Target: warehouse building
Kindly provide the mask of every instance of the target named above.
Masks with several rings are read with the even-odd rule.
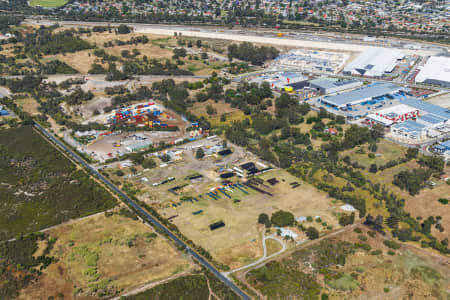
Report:
[[[419,123],[412,120],[408,120],[404,122],[397,124],[391,126],[391,132],[394,136],[411,140],[421,140],[425,138],[428,130],[427,126]]]
[[[363,83],[361,81],[352,79],[350,80],[339,80],[335,78],[323,77],[309,81],[310,87],[318,91],[323,94],[328,94],[335,93],[350,89],[356,88],[362,86]]]
[[[439,154],[443,155],[450,156],[450,140],[448,140],[446,141],[441,143],[434,146],[433,145],[433,150]]]
[[[265,81],[269,83],[272,88],[281,91],[294,91],[298,84],[302,86],[307,85],[307,78],[300,73],[292,72],[279,72],[271,74],[267,74],[256,77],[249,80],[250,83],[256,83],[260,85]]]
[[[362,53],[353,61],[343,68],[344,74],[365,76],[370,77],[381,77],[387,73],[391,73],[397,65],[398,61],[399,60],[403,59],[405,55],[401,51],[397,49],[381,48],[377,47],[373,47],[368,49]]]
[[[402,123],[396,124],[391,126],[391,134],[395,137],[412,140],[419,140],[424,139],[427,137],[436,137],[450,132],[450,110],[421,100],[410,98],[400,100],[400,105],[404,105],[412,108],[418,110],[418,116],[414,121],[410,119]]]
[[[397,85],[388,83],[375,83],[370,85],[351,91],[331,96],[326,96],[318,101],[328,107],[344,110],[352,110],[352,106],[359,104],[376,104],[381,101],[385,101],[387,98],[392,99],[396,98],[392,95],[404,91],[405,89]]]
[[[126,150],[130,152],[136,152],[149,147],[151,144],[152,146],[152,141],[148,140],[144,140],[136,143],[130,144],[126,146]]]
[[[419,115],[419,109],[403,104],[393,106],[374,112],[376,113],[369,114],[366,118],[369,125],[380,124],[386,127],[388,127],[396,123],[400,123],[410,119],[416,119]]]
[[[415,78],[415,82],[422,83],[437,85],[445,87],[450,87],[450,57],[443,57],[431,56],[423,67],[419,67],[420,71]]]

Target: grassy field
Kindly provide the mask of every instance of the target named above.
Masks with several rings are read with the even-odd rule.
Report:
[[[67,2],[67,0],[30,0],[29,2],[30,6],[35,6],[48,7],[50,8],[55,7],[59,7],[65,5]]]
[[[85,216],[116,206],[116,201],[110,193],[96,183],[84,172],[76,168],[76,166],[46,141],[29,126],[25,126],[17,128],[0,131],[0,150],[2,159],[0,163],[0,192],[2,203],[0,210],[0,241],[23,234],[40,230],[74,218]]]
[[[198,102],[194,104],[190,111],[193,114],[199,117],[204,116],[210,122],[212,126],[216,126],[225,125],[230,123],[234,121],[240,121],[246,118],[245,114],[240,110],[236,108],[232,108],[228,103],[220,102],[216,103],[212,100],[208,100],[208,101],[200,103]],[[206,111],[206,105],[211,105],[217,110],[217,114],[209,116]],[[227,121],[223,122],[220,120],[222,115],[225,115]]]
[[[377,144],[378,148],[374,154],[376,154],[376,158],[371,158],[367,155],[372,152],[368,150],[368,146],[367,144],[352,150],[345,151],[341,153],[341,157],[348,155],[350,156],[352,162],[356,161],[359,164],[367,168],[369,168],[371,164],[377,164],[377,166],[384,165],[389,161],[402,158],[406,155],[406,148],[395,143],[391,142],[387,140],[383,140]],[[358,153],[358,150],[363,150],[363,153]]]
[[[155,234],[151,228],[141,222],[116,213],[111,216],[99,215],[71,224],[62,226],[47,233],[56,240],[53,250],[50,254],[57,259],[44,273],[37,282],[22,292],[20,299],[46,299],[51,296],[56,299],[59,293],[64,294],[64,299],[81,298],[97,297],[109,295],[110,296],[153,281],[157,281],[192,268],[191,263],[162,237]]]

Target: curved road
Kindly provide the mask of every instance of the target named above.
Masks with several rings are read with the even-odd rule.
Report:
[[[244,266],[235,269],[227,272],[223,272],[222,274],[227,277],[232,273],[256,266],[267,260],[276,256],[280,254],[286,250],[286,245],[283,241],[273,234],[269,236],[264,236],[264,232],[262,233],[263,237],[262,243],[263,245],[263,255],[261,258],[254,262]],[[279,251],[269,256],[267,256],[267,249],[265,241],[268,239],[273,239],[277,241],[282,245],[282,249]]]
[[[34,126],[52,141],[62,148],[74,159],[81,164],[113,190],[119,195],[123,197],[124,200],[145,217],[146,221],[151,223],[163,231],[176,243],[181,246],[193,257],[201,264],[215,275],[219,279],[241,297],[246,300],[250,300],[252,299],[227,278],[223,275],[202,257],[193,250],[164,226],[156,219],[144,210],[125,194],[114,185],[107,179],[93,168],[74,152],[58,140],[54,135],[49,132],[39,124],[35,122]]]

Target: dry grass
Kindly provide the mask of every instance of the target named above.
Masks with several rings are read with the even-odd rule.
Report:
[[[348,155],[350,156],[352,162],[356,161],[359,164],[369,168],[370,165],[374,163],[378,166],[386,164],[389,161],[402,158],[406,155],[406,148],[402,146],[387,140],[383,140],[377,144],[378,148],[375,154],[381,154],[372,159],[368,157],[368,154],[371,153],[368,149],[368,143],[362,146],[355,149],[344,151],[341,155],[341,157]],[[365,154],[361,154],[357,153],[357,149],[363,149],[365,152]]]
[[[51,253],[58,260],[45,270],[39,281],[22,292],[21,299],[46,299],[60,292],[64,294],[64,299],[71,299],[76,286],[84,291],[79,294],[84,298],[88,299],[87,295],[91,294],[89,285],[104,281],[109,290],[126,290],[153,281],[162,279],[190,268],[190,263],[162,237],[149,238],[148,234],[153,230],[141,222],[117,215],[109,217],[100,215],[54,229],[49,232],[50,236],[57,238],[54,248]],[[97,269],[98,279],[86,272],[94,267],[88,265],[94,255],[98,254]],[[131,240],[133,245],[127,245]],[[91,252],[92,255],[84,255]]]
[[[64,62],[78,71],[83,74],[87,74],[93,63],[100,63],[99,59],[93,54],[93,50],[85,50],[79,51],[74,53],[60,54],[49,56],[47,58],[57,59]]]
[[[204,116],[210,121],[213,126],[218,126],[227,124],[237,120],[242,120],[246,118],[245,114],[240,110],[236,108],[232,108],[229,103],[221,102],[216,103],[212,100],[208,100],[208,101],[200,103],[196,102],[190,110],[191,113],[199,117]],[[207,104],[213,106],[217,111],[216,115],[209,116],[206,111]],[[220,121],[220,119],[223,114],[227,117],[225,122]]]
[[[449,237],[450,225],[450,205],[445,205],[437,201],[440,198],[445,198],[449,199],[450,195],[450,186],[441,181],[438,186],[431,189],[429,188],[422,190],[419,195],[411,196],[409,194],[403,193],[405,200],[405,210],[410,213],[412,217],[416,217],[421,216],[424,220],[430,216],[441,216],[442,218],[441,223],[444,228],[444,232],[440,232],[433,225],[432,230],[432,235],[441,240]]]
[[[245,196],[241,191],[230,194],[232,198],[242,200],[238,204],[223,196],[217,201],[205,196],[198,202],[185,204],[175,211],[170,208],[165,209],[166,216],[179,215],[173,221],[187,237],[208,250],[218,260],[234,268],[256,259],[262,255],[262,249],[257,221],[259,214],[264,213],[271,214],[280,209],[291,212],[296,216],[320,216],[328,225],[337,226],[337,221],[334,216],[335,208],[326,194],[318,191],[313,187],[292,176],[284,170],[278,170],[266,173],[260,177],[266,180],[275,177],[281,182],[272,188],[273,196],[263,195],[255,191],[249,190],[250,194]],[[223,220],[227,226],[213,231],[209,230],[208,225],[219,220]],[[294,181],[300,182],[301,186],[296,189],[292,189],[289,184]],[[205,212],[199,215],[192,215],[193,212],[201,209]],[[319,229],[324,229],[317,224]]]
[[[32,115],[36,115],[40,113],[39,112],[38,109],[40,105],[39,104],[36,100],[30,97],[31,98],[27,98],[19,99],[15,100],[16,104],[24,111]]]
[[[276,240],[272,239],[266,239],[265,243],[266,243],[267,252],[267,256],[269,256],[278,252],[282,249],[282,247],[280,243]]]

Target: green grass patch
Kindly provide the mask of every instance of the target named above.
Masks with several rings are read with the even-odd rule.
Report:
[[[353,290],[357,289],[359,286],[359,282],[355,280],[352,276],[345,274],[344,275],[337,279],[329,281],[328,284],[329,285],[334,288],[340,290],[346,291]]]
[[[30,0],[29,2],[30,6],[39,6],[43,7],[48,8],[60,7],[64,5],[69,1],[65,0]]]

